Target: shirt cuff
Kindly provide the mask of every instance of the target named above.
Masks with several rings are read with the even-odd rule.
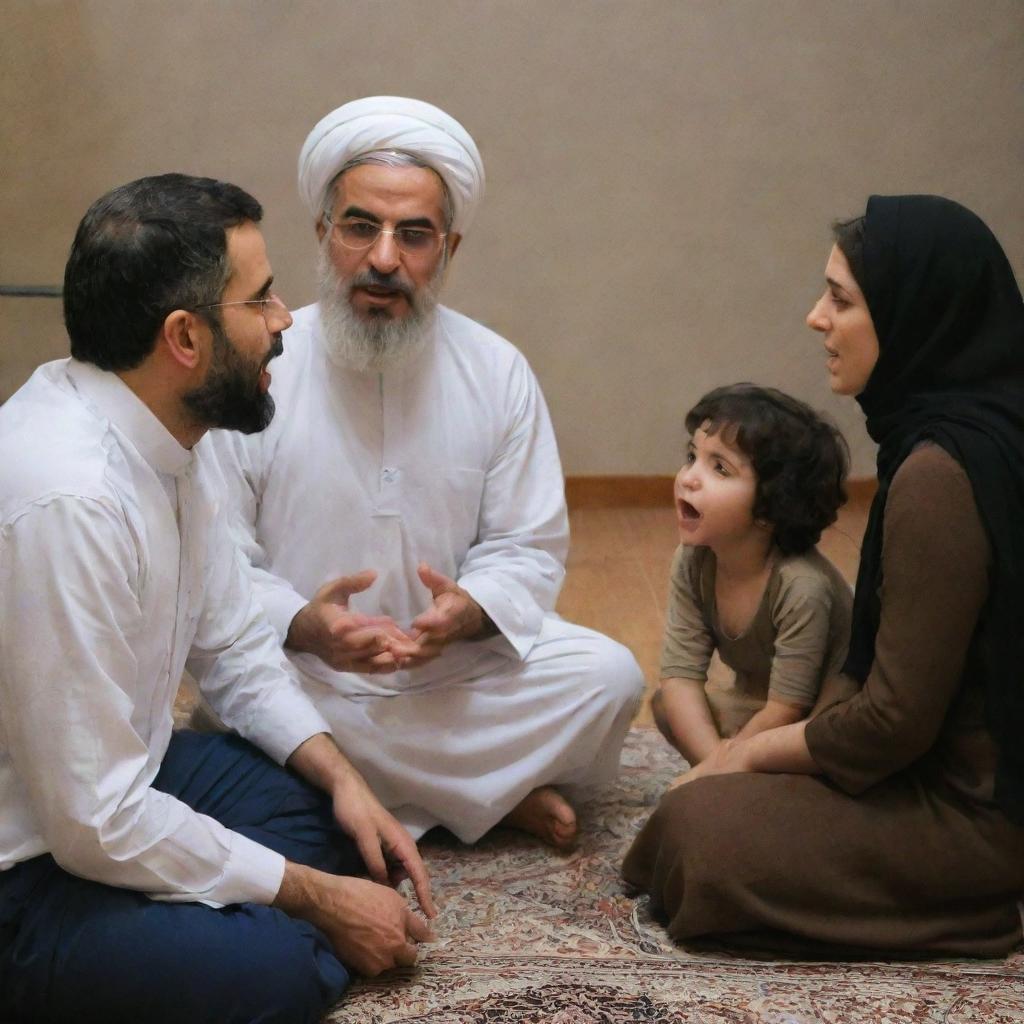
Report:
[[[543,614],[538,605],[530,598],[526,601],[516,601],[501,581],[482,576],[472,574],[457,582],[485,611],[499,630],[506,643],[494,645],[492,649],[508,654],[510,648],[514,656],[520,660],[526,659],[536,640],[543,622]],[[511,581],[509,585],[514,592],[521,589],[517,583]],[[498,638],[491,638],[486,643],[492,646]]]
[[[284,644],[291,623],[296,614],[308,603],[307,599],[288,587],[269,587],[258,584],[256,588],[259,601],[269,622],[277,634],[280,644]]]
[[[474,645],[514,661],[522,660],[518,650],[503,633],[499,633],[479,641],[468,641]]]
[[[270,905],[277,896],[284,877],[286,861],[282,855],[236,832],[217,826],[227,838],[229,845],[228,857],[219,880],[200,897],[186,897],[181,893],[150,893],[149,898],[156,902],[181,902],[186,899],[217,909],[231,905],[246,903]]]
[[[793,707],[802,708],[808,710],[815,705],[817,694],[808,697],[806,693],[796,692],[789,692],[785,689],[770,686],[767,692],[767,699],[773,699]]]
[[[230,854],[224,871],[219,881],[200,902],[215,908],[243,903],[271,904],[276,897],[282,883],[286,862],[283,856],[236,832],[232,832]]]
[[[841,745],[837,744],[834,723],[836,716],[841,714],[841,705],[836,705],[807,722],[804,733],[805,742],[811,757],[824,777],[839,789],[850,795],[858,796],[885,775],[875,776],[864,770],[865,765],[856,766],[845,762]],[[861,757],[862,762],[870,757],[870,753]]]
[[[254,715],[249,721],[245,737],[283,766],[301,744],[313,736],[322,733],[333,734],[330,725],[301,691],[297,693],[289,687],[283,687],[283,691],[261,702],[258,715]]]
[[[679,678],[704,683],[708,682],[708,675],[707,671],[701,672],[691,666],[676,666],[669,664],[661,664],[659,668],[659,679]]]

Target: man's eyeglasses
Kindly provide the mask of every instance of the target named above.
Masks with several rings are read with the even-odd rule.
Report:
[[[408,256],[426,256],[435,254],[447,235],[431,227],[419,226],[400,226],[393,229],[385,229],[378,223],[358,218],[346,218],[335,223],[329,216],[324,215],[324,222],[331,227],[341,244],[347,248],[355,250],[365,250],[373,247],[382,235],[391,235],[399,251]]]
[[[248,305],[257,306],[269,328],[268,315],[288,315],[288,309],[284,302],[274,293],[269,293],[265,298],[246,300],[239,300],[201,305],[196,307],[197,310],[219,308],[231,306]]]

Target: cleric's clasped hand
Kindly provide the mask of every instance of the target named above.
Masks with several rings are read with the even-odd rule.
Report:
[[[413,669],[435,658],[452,642],[477,638],[495,631],[493,624],[473,598],[453,580],[422,562],[418,567],[418,576],[433,598],[429,608],[413,620],[408,631],[403,631],[391,617],[362,615],[348,609],[351,595],[367,590],[376,579],[376,571],[366,570],[330,581],[318,589],[312,600],[292,618],[285,644],[288,649],[313,653],[334,670],[370,674],[390,673],[400,668]]]
[[[434,598],[431,606],[411,623],[409,632],[401,639],[389,636],[386,643],[399,668],[413,669],[437,657],[448,644],[461,640],[475,639],[487,630],[491,622],[474,599],[452,579],[435,570],[424,562],[420,562],[417,572],[421,581]]]

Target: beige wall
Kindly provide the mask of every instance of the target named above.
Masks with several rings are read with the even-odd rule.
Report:
[[[828,394],[820,347],[802,323],[821,281],[831,217],[860,212],[868,192],[935,191],[971,205],[995,228],[1021,279],[1024,268],[1024,193],[1022,181],[1024,6],[1019,0],[728,0],[601,3],[582,0],[327,2],[104,0],[81,3],[3,0],[0,217],[0,282],[57,283],[75,224],[90,201],[111,186],[147,173],[181,170],[233,179],[255,193],[267,207],[266,232],[283,294],[295,306],[311,300],[312,234],[293,185],[297,152],[308,129],[327,109],[359,95],[384,92],[421,97],[447,108],[475,134],[488,169],[489,195],[453,267],[447,301],[509,337],[525,351],[545,386],[569,473],[666,473],[678,464],[684,410],[709,386],[743,378],[781,386],[836,415],[852,440],[858,473],[871,472],[871,454],[856,406]],[[66,351],[56,301],[0,299],[0,398],[10,393],[38,362]]]

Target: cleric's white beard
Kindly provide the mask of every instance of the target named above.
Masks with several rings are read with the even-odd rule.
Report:
[[[371,371],[380,372],[406,362],[423,350],[430,336],[444,264],[440,265],[432,280],[415,295],[410,313],[404,318],[396,320],[388,318],[366,321],[356,314],[349,301],[348,283],[340,279],[325,247],[320,247],[317,264],[317,288],[322,330],[327,353],[336,365],[361,372]]]

